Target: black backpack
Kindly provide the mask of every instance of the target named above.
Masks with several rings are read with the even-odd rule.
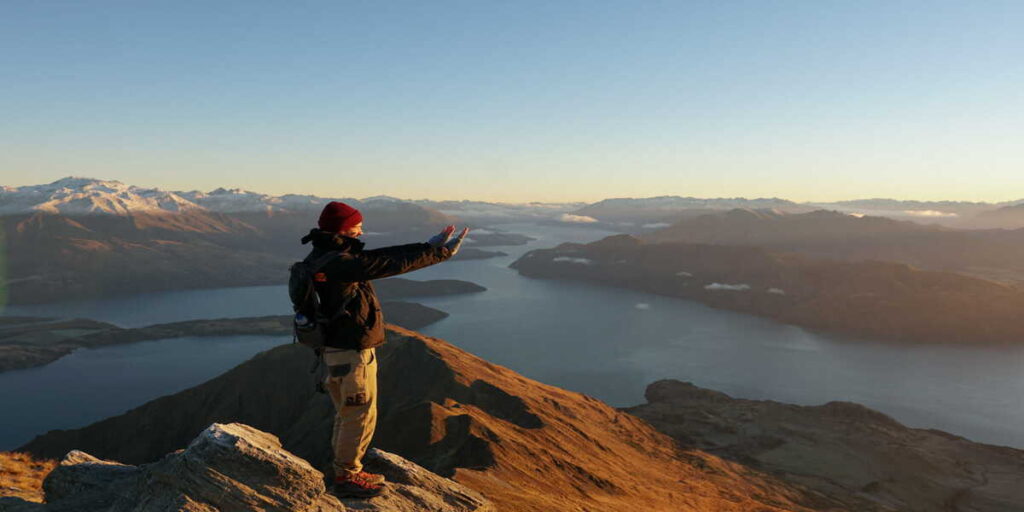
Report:
[[[303,260],[292,264],[290,268],[289,289],[289,294],[295,314],[293,322],[294,341],[309,347],[319,353],[325,344],[325,328],[338,314],[329,314],[322,310],[322,302],[319,295],[316,291],[314,277],[324,266],[340,254],[336,251],[331,251],[312,261]],[[348,298],[342,306],[339,313],[344,313]]]

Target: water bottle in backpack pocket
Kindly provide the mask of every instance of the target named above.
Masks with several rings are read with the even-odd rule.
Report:
[[[295,314],[293,324],[294,340],[315,350],[318,350],[324,346],[325,340],[324,325],[314,318],[310,318],[300,312]]]

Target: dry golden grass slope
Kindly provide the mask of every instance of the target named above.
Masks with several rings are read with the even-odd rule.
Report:
[[[12,452],[0,452],[0,497],[7,496],[18,497],[30,501],[43,502],[42,482],[45,477],[56,465],[57,461],[36,459],[26,453]]]
[[[431,369],[433,385],[444,388],[424,391],[429,401],[430,434],[429,446],[448,446],[446,450],[418,453],[412,446],[402,450],[429,463],[446,459],[456,461],[452,478],[483,493],[503,510],[526,511],[578,510],[595,511],[732,511],[827,510],[831,501],[745,467],[699,451],[681,451],[673,441],[642,420],[585,395],[540,383],[463,351],[444,341],[392,326],[392,333],[402,336],[382,358],[382,367],[398,369],[410,365]],[[404,448],[386,430],[383,448]],[[476,456],[481,465],[473,468],[468,459]],[[491,457],[480,457],[481,452],[489,452]]]

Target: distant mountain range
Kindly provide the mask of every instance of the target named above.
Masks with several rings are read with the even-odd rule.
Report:
[[[618,198],[606,199],[586,206],[574,212],[574,215],[588,217],[600,221],[618,224],[651,224],[654,228],[659,223],[673,222],[682,218],[712,212],[737,208],[756,209],[772,209],[788,212],[801,212],[808,211],[812,208],[788,200],[776,198],[759,198],[755,199],[737,198],[704,198],[668,196],[645,198]]]
[[[8,302],[19,303],[102,297],[120,293],[211,287],[240,286],[284,283],[289,264],[309,252],[299,241],[315,223],[321,207],[330,199],[313,196],[271,196],[238,190],[217,189],[211,192],[169,192],[130,186],[117,182],[72,177],[43,185],[4,188],[0,194],[0,222],[6,258],[5,292]],[[370,247],[419,239],[425,240],[439,228],[457,220],[426,207],[387,198],[369,198],[365,200],[343,199],[361,209]]]
[[[282,283],[288,264],[308,252],[297,240],[314,226],[319,210],[330,198],[308,195],[273,196],[237,189],[220,188],[212,191],[165,191],[88,178],[68,177],[50,184],[0,188],[0,225],[6,250],[6,299],[14,303],[108,296],[115,293]],[[866,216],[861,213],[814,212],[816,206],[775,198],[750,199],[738,198],[707,199],[671,196],[637,199],[609,199],[589,205],[577,203],[539,203],[509,204],[474,201],[407,201],[385,195],[359,199],[338,197],[363,211],[367,242],[372,247],[425,239],[444,224],[468,222],[472,225],[507,222],[573,223],[635,233],[651,233],[652,239],[763,246],[778,250],[845,258],[872,258],[904,262],[925,268],[954,271],[1009,282],[1024,281],[1024,231],[952,231],[921,225],[921,220],[963,224],[969,222],[1001,226],[1024,225],[1024,206],[945,202],[912,202],[874,199],[837,204],[848,210],[882,209],[918,212],[913,223]],[[493,230],[476,229],[466,247],[523,244],[530,238]],[[467,251],[465,257],[501,254]],[[731,214],[737,206],[752,214]],[[817,233],[810,226],[817,222],[821,227]]]
[[[989,213],[1024,201],[1020,200],[996,203],[953,201],[915,201],[884,199],[865,199],[827,203],[813,203],[817,208],[834,210],[857,215],[880,216],[901,220],[907,220],[924,223],[937,224],[967,229],[1016,228],[1024,227],[1024,215],[1004,218],[988,218]]]
[[[669,223],[697,215],[736,208],[773,210],[785,213],[804,213],[819,209],[832,209],[842,212],[942,224],[967,228],[1024,227],[1024,200],[995,203],[956,201],[918,201],[883,199],[868,199],[832,202],[796,202],[779,198],[705,198],[674,196],[639,198],[609,198],[590,204],[578,202],[554,203],[504,203],[480,201],[438,201],[426,199],[408,200],[382,195],[358,199],[289,194],[277,196],[238,189],[217,188],[211,191],[171,191],[127,185],[118,181],[78,177],[67,177],[48,184],[14,187],[0,186],[0,216],[41,212],[70,215],[97,214],[125,215],[131,213],[181,213],[191,211],[226,213],[261,213],[268,214],[314,210],[331,200],[339,200],[361,207],[371,207],[377,210],[415,206],[470,222],[484,223],[561,220],[578,222],[582,219],[621,225]]]
[[[349,197],[327,197],[289,194],[278,196],[258,193],[236,188],[230,189],[220,188],[207,192],[197,191],[171,191],[127,185],[118,181],[78,177],[67,177],[48,184],[15,187],[5,186],[0,189],[0,215],[30,214],[39,212],[68,215],[106,214],[110,215],[149,214],[177,214],[189,212],[244,213],[276,214],[317,210],[329,201],[342,201],[361,209],[368,208],[378,212],[389,209],[400,210],[414,208],[475,221],[493,221],[558,217],[562,213],[582,207],[583,203],[533,203],[517,204],[474,201],[457,201],[407,200],[381,195],[360,199]]]
[[[924,224],[936,224],[965,229],[1010,228],[1024,228],[1024,205],[1024,200],[998,203],[943,201],[908,201],[888,199],[871,199],[835,202],[810,202],[800,203],[778,198],[704,198],[669,196],[646,198],[618,198],[599,201],[570,213],[576,217],[619,227],[637,233],[647,231],[703,215],[738,209],[794,214],[826,209],[858,216],[872,216],[911,221]]]
[[[986,210],[979,213],[975,217],[977,225],[992,227],[1015,228],[1024,226],[1024,203],[1019,204],[1011,204],[992,210]]]
[[[774,211],[736,209],[682,220],[672,225],[646,234],[643,239],[655,242],[679,242],[756,247],[762,247],[773,251],[796,252],[812,256],[853,261],[864,260],[881,260],[905,263],[924,269],[954,272],[1011,283],[1024,283],[1024,230],[964,230],[880,217],[854,215],[822,210],[799,214],[787,214]]]
[[[199,211],[225,213],[274,213],[293,212],[319,209],[329,201],[336,200],[364,207],[369,206],[379,210],[390,206],[398,207],[409,202],[385,196],[376,196],[360,200],[355,198],[335,198],[290,194],[275,196],[238,189],[219,188],[208,192],[194,191],[171,191],[127,185],[117,181],[77,177],[67,177],[48,184],[0,188],[0,215],[25,214],[40,212],[69,215],[101,214],[122,215],[137,213],[157,214],[164,213],[174,214]]]
[[[543,203],[539,202],[521,203],[501,203],[478,201],[449,201],[415,200],[414,204],[437,210],[441,212],[467,221],[479,223],[528,222],[534,221],[557,220],[562,216],[585,206],[585,203]]]

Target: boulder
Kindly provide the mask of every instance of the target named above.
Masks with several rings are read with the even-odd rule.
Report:
[[[350,510],[363,510],[387,512],[453,511],[464,512],[494,512],[498,509],[477,492],[432,472],[402,457],[377,449],[371,449],[364,459],[365,471],[383,474],[387,480],[387,491],[380,496],[371,500],[359,500],[345,499],[341,500]]]
[[[43,488],[47,501],[55,503],[62,502],[75,505],[79,510],[101,510],[111,507],[119,495],[125,492],[141,474],[138,467],[100,459],[81,451],[73,450],[66,455],[61,462],[47,477],[43,482]]]
[[[0,497],[0,512],[45,512],[49,509],[43,504],[29,501],[19,497],[4,496],[6,497]]]
[[[367,500],[339,500],[328,492],[323,474],[304,460],[283,449],[277,437],[240,423],[212,424],[190,443],[186,449],[175,452],[152,464],[133,466],[98,459],[80,451],[71,451],[44,482],[47,503],[43,506],[9,502],[10,509],[50,512],[102,510],[112,512],[203,512],[232,511],[331,512],[349,510],[393,511],[486,512],[495,510],[494,506],[474,491],[390,453],[374,449],[366,458],[367,470],[382,473],[389,479],[382,496]]]

